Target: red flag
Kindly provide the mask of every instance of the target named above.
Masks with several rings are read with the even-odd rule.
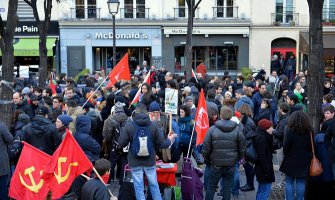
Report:
[[[135,96],[133,100],[130,105],[137,104],[140,98],[141,90],[141,89],[142,88],[140,87]],[[141,86],[145,83],[149,84],[150,86],[150,76],[151,70],[150,70],[144,80],[142,84],[141,85]]]
[[[52,76],[50,76],[49,87],[50,87],[52,91],[52,95],[55,96],[53,95],[57,95],[56,88],[56,87],[53,82]]]
[[[195,117],[195,130],[197,134],[196,143],[196,145],[202,144],[207,132],[209,128],[209,120],[208,116],[206,103],[203,89],[201,89],[200,95]]]
[[[66,135],[64,139],[51,158],[49,163],[46,167],[44,172],[50,181],[50,185],[49,188],[52,192],[52,199],[57,199],[63,196],[67,192],[71,185],[74,179],[81,174],[85,172],[90,171],[93,167],[92,163],[89,160],[81,148],[78,144],[69,130],[67,130]]]
[[[24,146],[23,148],[14,173],[10,183],[9,196],[14,199],[37,200],[41,199],[45,199],[49,191],[48,187],[49,183],[48,181],[43,179],[42,176],[44,167],[49,163],[51,156],[43,152],[27,143],[23,142]]]
[[[109,74],[108,76],[110,81],[107,87],[111,87],[113,85],[119,80],[131,80],[129,66],[128,57],[128,53],[126,53],[126,54],[118,63]]]

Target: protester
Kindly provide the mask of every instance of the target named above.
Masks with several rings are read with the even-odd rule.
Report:
[[[13,102],[15,106],[15,110],[21,110],[25,112],[25,114],[26,114],[32,119],[34,115],[34,114],[31,108],[28,104],[27,99],[24,98],[21,93],[17,92],[16,91],[13,95]]]
[[[70,127],[68,127],[71,122],[73,121],[72,118],[72,117],[65,115],[59,115],[57,118],[55,125],[56,125],[57,130],[59,134],[62,138],[62,140],[63,140],[66,134],[66,130]]]

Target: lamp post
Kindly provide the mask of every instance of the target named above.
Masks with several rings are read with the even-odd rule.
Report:
[[[115,16],[118,12],[120,3],[119,0],[109,0],[107,1],[109,12],[111,15],[112,13],[113,23],[113,67],[111,68],[114,68],[116,64],[116,41],[115,24]]]

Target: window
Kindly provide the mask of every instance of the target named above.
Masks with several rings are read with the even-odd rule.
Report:
[[[98,10],[96,6],[96,0],[87,0],[87,5],[85,8],[85,0],[76,0],[75,17],[78,18],[86,19],[87,18],[97,18],[98,14]]]
[[[124,3],[124,18],[147,18],[148,13],[145,11],[147,10],[145,7],[145,0],[125,0]],[[135,13],[135,17],[134,15]]]
[[[192,53],[193,55],[193,59],[192,66],[195,67],[201,63],[205,63],[208,70],[237,70],[238,60],[238,46],[218,46],[220,47],[214,46],[195,46]],[[183,46],[175,46],[175,71],[185,71],[186,59],[184,55],[184,51],[185,47]]]
[[[335,0],[326,0],[324,1],[323,10],[323,20],[328,22],[330,21],[335,22]]]
[[[85,18],[85,13],[84,0],[76,0],[76,12],[75,10],[76,14],[76,18]]]
[[[234,16],[234,0],[217,0],[216,15],[216,17],[227,18],[235,17]]]
[[[284,23],[288,23],[293,22],[293,12],[294,14],[293,0],[276,0],[276,22]]]
[[[185,0],[178,0],[178,17],[186,17],[186,5]]]

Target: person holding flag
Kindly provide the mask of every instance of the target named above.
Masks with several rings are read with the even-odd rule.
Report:
[[[231,190],[233,185],[234,171],[235,171],[234,167],[237,161],[241,160],[245,156],[246,143],[242,128],[236,122],[229,120],[233,117],[234,113],[232,109],[225,106],[221,108],[220,116],[221,114],[221,120],[217,121],[208,131],[204,140],[203,145],[202,153],[206,164],[206,168],[210,170],[205,170],[205,178],[207,173],[208,178],[208,182],[205,199],[208,200],[213,200],[215,192],[220,179],[223,178],[223,191],[222,195],[223,199],[230,199],[231,195]]]

